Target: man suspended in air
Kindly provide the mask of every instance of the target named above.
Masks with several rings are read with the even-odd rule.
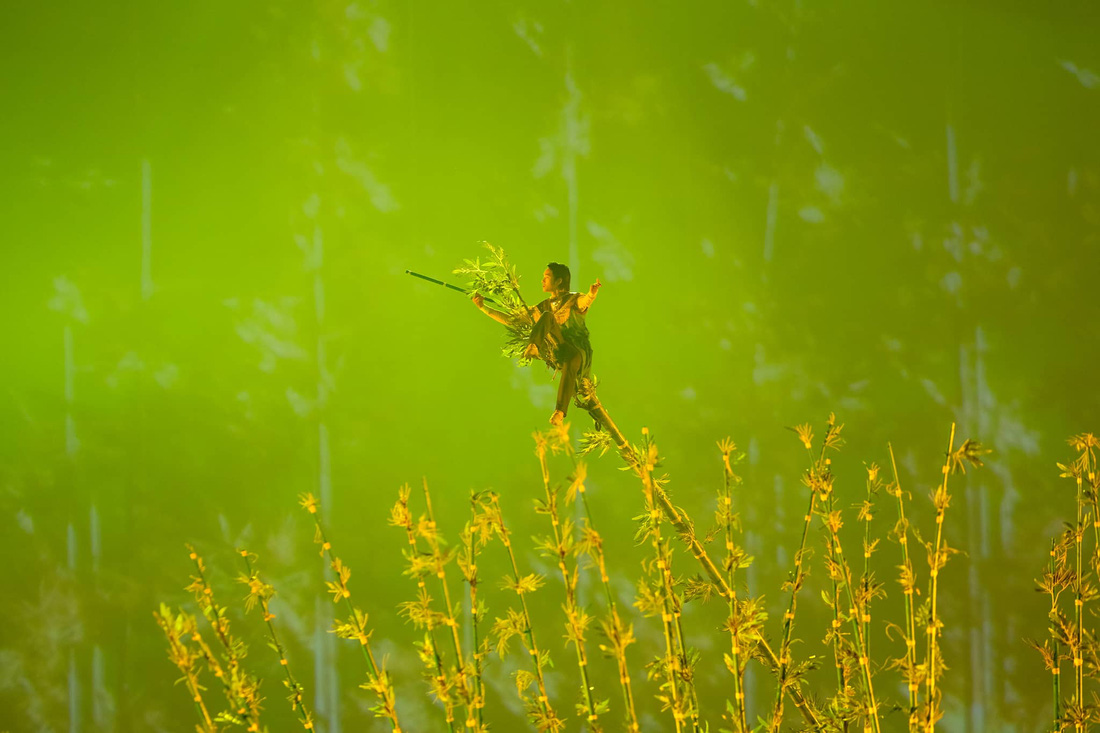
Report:
[[[522,357],[527,359],[540,358],[561,374],[555,409],[550,419],[552,425],[562,424],[570,402],[577,391],[578,381],[590,377],[592,353],[585,317],[596,297],[601,286],[599,279],[584,293],[570,291],[570,271],[566,265],[550,262],[542,276],[542,291],[551,295],[534,306],[508,314],[486,306],[480,292],[471,297],[477,308],[493,319],[512,329],[517,328],[516,318],[528,318],[534,323]]]

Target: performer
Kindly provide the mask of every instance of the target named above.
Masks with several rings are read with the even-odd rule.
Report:
[[[566,265],[551,262],[542,276],[542,290],[551,296],[529,309],[528,313],[534,324],[524,356],[528,358],[541,358],[550,366],[561,373],[555,409],[550,419],[552,425],[561,425],[567,412],[569,404],[577,390],[578,380],[588,378],[591,370],[592,352],[585,320],[585,316],[598,294],[601,284],[598,278],[586,293],[570,292],[570,271]],[[476,307],[490,317],[507,326],[513,325],[512,317],[494,309],[486,307],[482,296],[476,293],[472,299]]]

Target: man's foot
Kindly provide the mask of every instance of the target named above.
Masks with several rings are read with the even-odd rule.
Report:
[[[563,423],[565,415],[561,410],[556,410],[552,415],[550,419],[550,424],[553,426],[559,426]]]
[[[537,344],[531,343],[526,348],[523,354],[523,358],[534,359],[539,359],[539,349]]]

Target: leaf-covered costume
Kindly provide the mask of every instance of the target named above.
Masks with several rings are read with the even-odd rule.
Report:
[[[577,381],[589,378],[592,364],[592,350],[585,321],[586,309],[582,310],[579,301],[581,293],[571,292],[561,296],[545,299],[532,308],[532,316],[536,321],[531,331],[530,342],[538,347],[540,355],[551,367],[562,370],[557,407],[563,413],[567,410],[568,402],[575,392]],[[580,355],[580,365],[575,362],[574,357]]]
[[[468,260],[453,272],[467,277],[469,290],[481,295],[500,308],[501,321],[506,327],[508,336],[501,352],[507,357],[517,359],[520,365],[527,365],[532,357],[529,350],[532,345],[538,346],[538,356],[550,367],[561,372],[556,409],[564,415],[575,394],[580,407],[595,386],[591,374],[592,352],[585,320],[586,309],[580,309],[582,294],[573,292],[546,299],[534,306],[528,306],[520,293],[519,278],[514,266],[509,263],[503,250],[484,242],[491,255],[488,261]],[[590,306],[592,295],[586,299]]]

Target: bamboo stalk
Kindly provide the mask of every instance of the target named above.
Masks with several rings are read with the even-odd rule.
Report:
[[[787,684],[787,676],[790,661],[789,650],[797,604],[797,594],[801,588],[804,576],[804,561],[806,541],[811,520],[814,513],[817,493],[814,487],[811,487],[809,501],[805,516],[799,548],[794,559],[795,567],[793,579],[790,583],[791,590],[787,608],[784,614],[784,623],[779,655],[778,687],[769,730],[773,732],[778,731],[783,717],[783,700]]]
[[[456,659],[457,682],[460,686],[467,709],[466,727],[473,728],[480,727],[480,717],[476,727],[473,723],[472,713],[474,709],[474,699],[467,675],[467,663],[458,632],[458,623],[454,616],[452,598],[446,579],[444,564],[444,556],[440,546],[436,530],[437,525],[426,478],[422,483],[428,516],[430,531],[426,536],[432,555],[434,570],[443,594],[446,610],[445,614],[446,624],[451,628],[451,638]]]
[[[916,681],[916,630],[915,607],[913,600],[915,575],[910,558],[908,544],[909,524],[905,514],[902,490],[892,445],[888,443],[894,477],[894,485],[898,508],[898,520],[897,529],[898,539],[903,551],[903,569],[902,581],[906,618],[906,680],[908,691],[909,705],[908,716],[910,730],[914,730],[917,725],[919,687]]]
[[[927,709],[925,723],[926,733],[932,733],[935,727],[937,706],[936,699],[936,666],[938,647],[939,624],[938,613],[938,579],[939,569],[942,565],[941,556],[941,546],[944,519],[948,501],[947,488],[954,450],[955,425],[953,421],[949,442],[949,446],[943,469],[942,484],[934,497],[936,509],[936,522],[937,528],[930,572],[930,616],[927,630],[928,652],[928,662],[926,682],[927,697],[926,701]]]
[[[448,689],[450,683],[444,665],[442,654],[435,637],[436,623],[424,577],[428,570],[425,563],[421,562],[416,533],[408,503],[410,490],[407,484],[399,488],[399,498],[391,512],[390,524],[400,527],[405,530],[410,566],[407,572],[416,578],[419,602],[411,602],[401,606],[408,611],[407,616],[417,627],[426,626],[425,639],[434,669],[434,691],[444,707],[446,723],[450,732],[454,733],[454,703]],[[428,528],[428,532],[434,532],[434,526]],[[441,564],[438,571],[442,573]]]
[[[601,626],[611,645],[611,652],[616,661],[620,686],[626,711],[627,733],[640,733],[640,726],[636,712],[629,665],[626,658],[625,650],[634,640],[632,629],[624,626],[611,588],[601,536],[594,527],[585,484],[586,469],[583,462],[578,461],[570,443],[566,442],[574,468],[571,486],[581,498],[585,524],[581,550],[595,560],[600,576],[600,580],[607,602],[608,616]],[[601,645],[600,649],[607,652],[607,647]]]
[[[396,710],[395,693],[387,672],[379,668],[369,643],[370,632],[366,629],[368,617],[351,603],[347,581],[350,577],[350,569],[333,553],[320,519],[317,499],[310,494],[305,494],[300,499],[300,504],[312,517],[316,528],[315,542],[321,545],[321,553],[329,562],[336,574],[336,580],[326,582],[335,604],[343,600],[349,614],[348,621],[333,630],[340,636],[358,641],[368,668],[368,683],[364,686],[379,697],[379,706],[373,710],[378,716],[388,719],[394,733],[402,733]]]
[[[842,660],[841,644],[843,639],[841,630],[842,626],[840,603],[840,587],[834,572],[829,572],[832,589],[832,607],[833,611],[832,630],[832,644],[838,684],[838,691],[842,694],[848,689],[847,669]],[[827,539],[826,544],[829,556],[830,567],[837,563],[833,542]],[[835,495],[830,491],[828,510],[831,514],[835,509]]]
[[[842,584],[845,589],[849,606],[848,615],[855,639],[859,665],[863,678],[864,692],[874,733],[880,733],[881,727],[878,712],[878,705],[874,693],[869,653],[862,619],[867,615],[863,606],[856,598],[852,590],[850,568],[844,556],[839,536],[839,513],[835,513],[835,518],[830,517],[829,526],[842,580]]]
[[[203,733],[216,733],[217,729],[201,694],[203,688],[199,681],[195,663],[200,653],[192,651],[183,639],[186,635],[195,633],[195,621],[194,617],[181,611],[177,614],[173,614],[166,604],[161,604],[159,611],[154,611],[154,617],[168,639],[170,660],[181,670],[189,694],[202,721],[200,729]]]
[[[1054,718],[1054,730],[1059,730],[1059,721],[1062,716],[1060,690],[1060,652],[1058,638],[1052,626],[1051,635],[1053,644],[1052,669],[1052,683]],[[1053,580],[1055,573],[1055,542],[1052,538],[1049,565],[1049,571]],[[1052,583],[1051,594],[1052,601],[1051,616],[1052,620],[1057,617],[1057,601],[1058,597]]]
[[[537,707],[546,721],[559,722],[557,716],[550,703],[543,673],[543,655],[538,646],[527,602],[521,584],[521,578],[508,530],[504,524],[502,511],[497,493],[490,493],[489,498],[492,508],[491,520],[495,523],[497,534],[506,548],[513,575],[513,584],[520,599],[524,626],[522,637],[534,664],[536,682],[538,689]]]
[[[549,437],[537,431],[534,435],[536,446],[536,454],[539,460],[545,496],[545,512],[549,515],[553,532],[553,546],[545,548],[556,562],[564,583],[567,639],[574,644],[582,685],[584,713],[587,724],[592,728],[597,728],[598,715],[592,694],[593,687],[589,676],[587,652],[585,648],[584,625],[576,599],[577,572],[571,574],[565,560],[573,544],[571,525],[567,522],[564,529],[558,513],[557,491],[551,491],[549,467],[546,454]],[[562,430],[565,436],[565,441],[568,445],[568,433]]]
[[[484,706],[484,689],[482,677],[482,661],[484,654],[478,630],[478,626],[484,611],[480,608],[477,591],[479,581],[477,561],[478,550],[483,547],[488,534],[478,529],[488,526],[486,514],[479,510],[482,495],[472,491],[470,501],[472,517],[466,524],[460,534],[463,550],[458,562],[468,589],[470,603],[471,629],[473,640],[472,658],[473,688],[473,704],[476,716],[476,724],[471,726],[469,720],[466,725],[478,733],[484,730],[483,710]]]
[[[722,505],[718,513],[719,521],[725,532],[727,583],[730,590],[728,601],[728,626],[731,636],[731,658],[733,667],[731,671],[734,681],[734,733],[748,733],[746,702],[744,690],[743,666],[736,619],[739,603],[736,591],[735,576],[739,563],[739,557],[735,554],[734,535],[734,517],[732,507],[732,484],[735,476],[730,463],[730,455],[736,447],[728,437],[718,443],[723,462],[723,482]]]
[[[676,529],[680,537],[687,545],[722,598],[729,600],[733,592],[695,536],[689,525],[671,503],[664,491],[658,487],[654,493],[661,510]],[[630,444],[612,420],[593,390],[586,391],[583,409],[609,432],[616,444],[624,461],[642,478],[643,484],[648,489],[649,479],[641,474],[639,460]],[[786,691],[810,727],[819,728],[822,724],[817,713],[797,688],[792,686]],[[779,658],[765,640],[761,639],[760,644],[765,653],[772,672],[778,675]]]
[[[249,595],[246,604],[246,611],[257,602],[259,603],[273,648],[279,656],[280,664],[285,676],[284,684],[291,692],[289,699],[292,708],[305,730],[314,730],[315,726],[313,718],[304,701],[304,690],[292,674],[284,647],[279,638],[273,623],[275,615],[271,612],[269,602],[274,593],[274,589],[262,581],[252,562],[252,555],[246,550],[240,550],[246,569],[246,575],[239,579],[249,587]]]
[[[207,661],[216,677],[220,678],[233,715],[242,717],[247,731],[260,731],[260,699],[258,695],[258,681],[242,668],[240,660],[243,655],[243,645],[230,634],[229,623],[225,608],[218,605],[206,576],[204,561],[192,547],[188,545],[189,556],[195,566],[197,574],[187,589],[193,592],[201,611],[210,624],[219,642],[223,646],[226,665],[225,671],[216,662],[210,649],[201,641],[196,627],[193,637],[200,646]]]

